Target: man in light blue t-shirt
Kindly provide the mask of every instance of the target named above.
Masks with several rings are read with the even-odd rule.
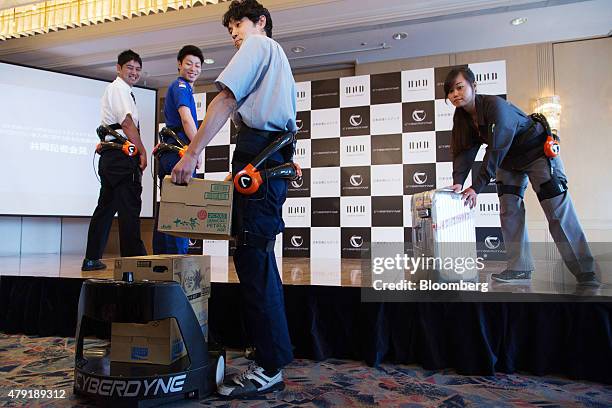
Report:
[[[284,133],[296,133],[296,95],[295,84],[287,57],[279,44],[272,39],[272,21],[268,10],[254,0],[233,0],[223,19],[223,24],[227,29],[238,51],[215,82],[220,92],[212,101],[202,124],[184,156],[172,170],[172,179],[176,184],[189,182],[200,153],[222,127],[230,116],[239,130],[236,147],[232,160],[232,174],[239,172],[274,140]],[[232,234],[236,241],[234,262],[240,282],[243,299],[245,323],[249,338],[255,347],[255,363],[243,372],[226,381],[218,390],[222,396],[240,397],[267,392],[284,388],[282,370],[293,358],[284,306],[283,290],[274,254],[275,236],[283,231],[282,206],[286,198],[288,181],[284,179],[267,179],[254,195],[244,195],[235,190],[234,195],[232,222]],[[265,167],[270,168],[290,160],[291,152],[277,151],[266,160]],[[296,166],[297,174],[301,175],[300,168]]]

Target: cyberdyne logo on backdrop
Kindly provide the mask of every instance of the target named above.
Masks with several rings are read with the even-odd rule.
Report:
[[[303,178],[298,178],[300,179],[292,180],[291,182],[291,186],[294,188],[301,188],[303,185]]]
[[[294,236],[292,236],[291,241],[292,246],[295,247],[300,247],[303,245],[304,241],[302,236],[298,235]]]
[[[499,237],[491,235],[490,235],[485,238],[484,242],[486,247],[491,250],[496,250],[494,249],[500,248],[499,247],[501,243]]]
[[[412,119],[416,122],[420,122],[424,121],[426,117],[426,113],[424,110],[420,109],[421,110],[414,110],[412,113]]]
[[[352,247],[357,248],[358,248],[362,247],[363,243],[363,237],[359,235],[352,235],[349,240],[350,243]]]
[[[354,127],[356,127],[360,126],[363,120],[361,115],[359,114],[354,114],[350,116],[349,121],[350,125]]]
[[[413,175],[413,182],[414,180],[415,184],[420,185],[424,184],[427,180],[427,174],[424,172],[415,172]]]
[[[357,187],[361,185],[363,181],[363,177],[359,174],[353,174],[352,176],[351,174],[350,181],[349,179],[351,185]]]

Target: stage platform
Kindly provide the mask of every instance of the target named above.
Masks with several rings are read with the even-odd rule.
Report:
[[[489,275],[504,268],[503,262],[489,262],[479,276],[479,282],[489,284],[489,292],[454,292],[451,298],[411,296],[398,301],[366,301],[364,291],[370,272],[369,263],[358,259],[276,258],[283,281],[287,318],[295,356],[310,359],[343,358],[363,361],[375,366],[384,361],[419,365],[432,370],[450,368],[467,375],[492,375],[496,372],[512,373],[518,371],[540,375],[551,374],[612,384],[612,290],[608,275],[602,276],[605,285],[595,289],[578,287],[571,275],[557,264],[539,264],[529,285],[511,285],[492,282]],[[17,257],[0,257],[0,332],[69,337],[74,336],[78,301],[82,283],[89,278],[112,278],[113,257],[105,259],[108,270],[84,273],[80,271],[82,255],[41,255]],[[211,297],[209,301],[209,331],[211,340],[232,348],[248,346],[242,323],[240,287],[230,257],[213,257]]]
[[[369,261],[358,259],[302,258],[284,258],[278,257],[277,262],[283,285],[346,287],[369,287],[371,283],[371,269]],[[488,283],[488,293],[503,293],[584,296],[599,296],[612,299],[612,274],[601,274],[602,285],[598,288],[587,288],[578,286],[571,274],[557,262],[537,262],[530,284],[507,284],[496,282],[490,278],[490,274],[502,271],[506,262],[496,261],[488,261],[479,273],[478,282]],[[112,279],[115,257],[109,257],[102,260],[108,268],[100,271],[81,272],[82,255],[38,254],[40,255],[14,256],[0,257],[0,276],[24,276],[53,278],[104,279]],[[231,257],[211,256],[211,281],[215,283],[239,283]]]

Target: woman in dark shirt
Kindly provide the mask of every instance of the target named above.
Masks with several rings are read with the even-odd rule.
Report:
[[[550,233],[555,241],[565,263],[580,284],[597,286],[599,283],[594,272],[594,261],[567,190],[567,180],[560,156],[549,158],[543,153],[546,134],[543,124],[535,121],[511,103],[498,96],[476,94],[475,76],[469,68],[461,67],[451,71],[446,78],[444,88],[446,96],[456,108],[453,120],[451,147],[453,158],[453,189],[462,194],[466,204],[473,208],[476,204],[477,196],[491,180],[495,178],[500,204],[500,219],[507,255],[507,270],[491,276],[494,280],[504,282],[529,282],[534,266],[528,239],[523,196],[529,179],[548,220]],[[461,192],[465,180],[471,168],[480,147],[484,142],[487,146],[480,173],[472,175],[472,185]]]

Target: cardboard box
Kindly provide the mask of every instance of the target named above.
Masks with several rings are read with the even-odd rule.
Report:
[[[159,212],[158,230],[172,235],[197,239],[229,239],[231,232],[232,201],[233,195],[233,183],[229,181],[220,181],[193,179],[187,186],[180,186],[172,183],[170,176],[166,176],[162,182],[161,197]]]
[[[164,319],[144,324],[132,323],[112,323],[111,334],[111,345],[110,360],[116,362],[141,363],[168,365],[188,354],[177,322],[173,319]],[[191,303],[203,333],[206,339],[208,332],[208,298],[201,298]]]
[[[111,361],[135,363],[143,363],[168,365],[187,354],[178,325],[175,319],[164,319],[157,321],[149,322],[145,324],[129,323],[113,323],[111,334],[111,350],[110,357]]]
[[[209,256],[201,255],[153,255],[149,256],[130,257],[115,259],[114,276],[114,280],[121,280],[124,272],[132,272],[135,281],[148,280],[173,281],[179,282],[189,300],[192,301],[201,297],[208,298],[210,294],[211,266],[211,260]]]
[[[132,272],[135,281],[148,280],[175,281],[180,283],[193,309],[206,340],[208,332],[208,299],[210,295],[210,256],[182,255],[156,255],[124,258],[115,260],[114,279],[121,279],[124,272]],[[176,319],[165,319],[144,324],[132,323],[112,323],[111,330],[111,347],[110,360],[120,362],[159,364],[168,365],[184,356],[186,352],[183,340]]]

